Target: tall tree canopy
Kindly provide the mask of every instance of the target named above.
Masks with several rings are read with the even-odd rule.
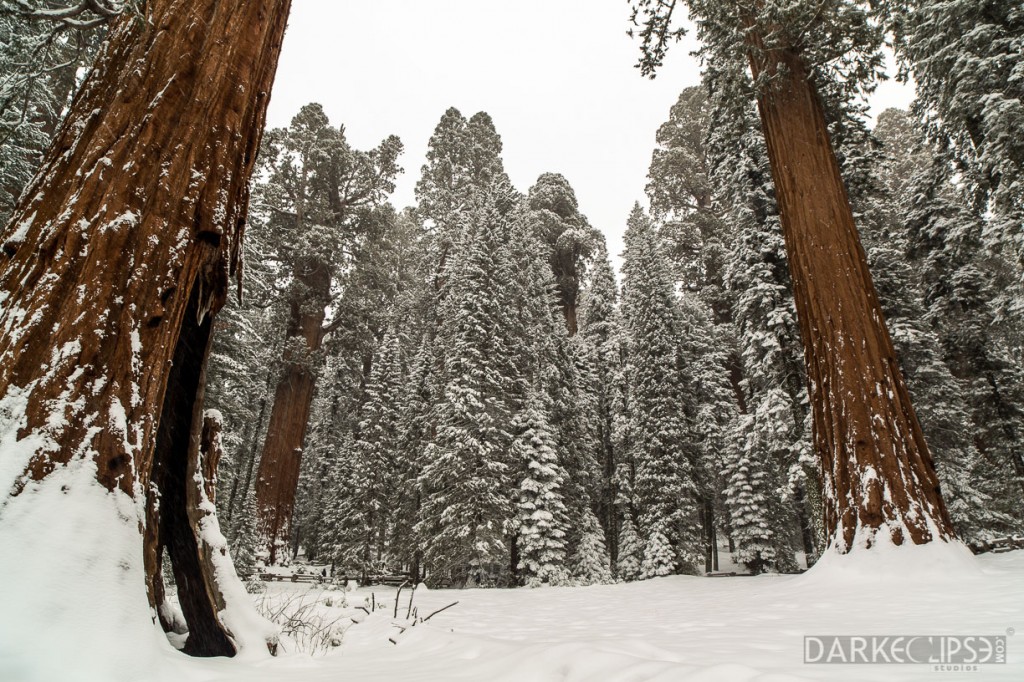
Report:
[[[287,323],[281,363],[257,477],[256,491],[262,530],[269,543],[272,561],[276,558],[277,544],[287,541],[301,463],[301,457],[321,361],[320,350],[326,336],[350,320],[344,315],[327,316],[342,289],[339,280],[351,263],[361,232],[374,226],[373,213],[393,187],[402,145],[396,136],[389,137],[369,153],[353,149],[346,140],[343,127],[332,128],[320,104],[303,106],[287,129],[269,131],[260,161],[268,177],[258,185],[261,210],[266,212],[266,227],[274,236],[273,248],[281,264],[281,286],[286,288]]]
[[[953,533],[930,455],[904,383],[860,241],[816,83],[839,83],[851,93],[867,91],[881,64],[879,32],[856,3],[844,0],[832,3],[737,0],[726,2],[690,0],[687,4],[697,22],[705,56],[719,68],[736,73],[749,67],[754,86],[736,97],[756,97],[772,171],[801,328],[813,418],[814,443],[823,471],[825,527],[834,546],[841,552],[882,543],[923,543],[951,538]],[[674,4],[642,0],[631,3],[642,46],[641,71],[652,75],[681,31],[672,25]]]

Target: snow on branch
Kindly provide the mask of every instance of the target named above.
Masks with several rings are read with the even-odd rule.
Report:
[[[64,28],[83,29],[90,29],[107,23],[122,13],[126,6],[127,2],[117,2],[113,0],[85,0],[69,5],[61,4],[51,7],[39,7],[25,0],[11,0],[14,9],[4,7],[4,11],[18,14],[26,19],[55,22]]]

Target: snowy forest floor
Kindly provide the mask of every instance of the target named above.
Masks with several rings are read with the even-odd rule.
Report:
[[[188,659],[169,651],[159,679],[264,682],[444,680],[518,681],[763,680],[825,680],[1024,679],[1024,551],[970,557],[924,552],[908,557],[909,547],[878,558],[837,557],[803,575],[713,578],[676,576],[634,583],[602,586],[503,590],[416,590],[414,604],[421,616],[457,600],[459,604],[402,633],[395,623],[407,625],[408,589],[401,596],[398,619],[393,618],[395,590],[387,587],[359,588],[346,595],[348,607],[337,606],[341,594],[303,585],[271,583],[264,597],[272,604],[302,598],[320,617],[347,625],[340,645],[319,656],[294,650],[297,643],[285,637],[286,651],[276,658],[253,661]],[[976,673],[936,672],[931,665],[810,665],[802,663],[804,635],[1005,635],[1011,627],[1021,633],[1007,638],[1007,663],[981,666]],[[378,610],[351,625],[352,608],[372,598]]]

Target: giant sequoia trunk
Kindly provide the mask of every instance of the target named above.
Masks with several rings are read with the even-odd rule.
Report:
[[[118,20],[33,182],[3,233],[0,280],[0,483],[11,494],[0,502],[0,570],[15,587],[4,599],[4,611],[48,613],[49,637],[26,631],[25,651],[37,649],[36,638],[59,650],[72,641],[104,667],[153,644],[144,637],[153,613],[163,612],[162,556],[169,555],[190,633],[185,650],[200,655],[229,655],[249,644],[241,617],[251,607],[235,577],[208,498],[211,454],[200,447],[203,390],[212,316],[226,300],[230,273],[237,268],[248,199],[248,186],[291,0],[148,0],[140,17],[128,12]],[[72,587],[55,593],[51,585],[72,581]]]
[[[793,50],[775,49],[764,53],[757,44],[751,52],[751,67],[755,78],[765,73],[774,80],[759,93],[758,102],[776,190],[803,341],[813,419],[814,443],[822,464],[825,526],[836,549],[845,553],[858,544],[868,547],[878,542],[919,544],[953,538],[952,526],[940,492],[934,466],[901,374],[855,226],[839,167],[832,149],[821,104],[802,58]]]
[[[277,384],[256,483],[256,492],[261,534],[267,540],[271,563],[276,562],[278,547],[287,546],[301,465],[302,451],[316,385],[316,356],[324,337],[325,306],[329,300],[331,282],[330,269],[315,259],[299,267],[291,294],[288,326],[282,361],[282,372]]]
[[[579,287],[579,276],[577,272],[575,253],[570,253],[568,258],[562,254],[557,254],[553,260],[554,271],[559,302],[569,336],[573,338],[578,332],[578,309]]]

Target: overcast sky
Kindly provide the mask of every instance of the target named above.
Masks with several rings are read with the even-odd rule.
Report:
[[[514,184],[524,193],[544,171],[563,173],[575,189],[582,212],[606,235],[613,257],[620,253],[625,222],[634,201],[642,200],[655,133],[683,88],[699,83],[699,67],[686,40],[673,48],[656,80],[643,79],[634,65],[638,55],[637,43],[627,37],[629,7],[625,0],[389,0],[385,2],[339,2],[335,0],[294,0],[267,119],[272,127],[285,126],[303,104],[321,102],[333,124],[345,124],[350,143],[367,150],[392,133],[404,141],[403,169],[392,201],[400,208],[414,203],[414,187],[424,162],[427,142],[443,111],[455,105],[467,118],[477,111],[489,112],[503,141],[505,166]],[[909,103],[908,89],[886,83],[876,98],[876,109]]]

